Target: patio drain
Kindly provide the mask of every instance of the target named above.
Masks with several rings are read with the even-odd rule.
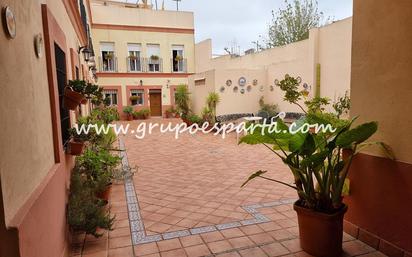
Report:
[[[137,245],[165,240],[181,237],[200,234],[245,226],[249,225],[265,223],[271,221],[270,219],[263,214],[259,212],[259,209],[294,203],[297,199],[282,199],[265,203],[260,203],[242,206],[243,210],[251,215],[253,218],[239,221],[214,225],[176,231],[152,235],[146,235],[143,221],[140,213],[140,209],[132,177],[126,177],[124,182],[125,184],[125,190],[130,226],[132,241],[133,245]],[[130,170],[124,142],[122,138],[119,138],[119,145],[121,150],[120,155],[122,162],[123,170]]]

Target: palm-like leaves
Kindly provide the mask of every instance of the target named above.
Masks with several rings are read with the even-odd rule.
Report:
[[[348,191],[346,186],[348,185],[346,178],[352,159],[357,147],[373,135],[377,130],[377,122],[372,122],[363,124],[351,129],[352,122],[339,120],[320,113],[311,113],[301,123],[307,122],[311,124],[316,120],[318,124],[333,125],[335,129],[335,132],[303,133],[300,132],[295,134],[289,132],[287,126],[280,121],[277,125],[283,133],[270,132],[269,129],[258,128],[252,133],[241,138],[240,143],[255,144],[263,144],[270,149],[289,167],[295,178],[295,186],[291,186],[297,190],[300,200],[306,207],[325,212],[333,212],[342,206],[342,190]],[[245,182],[243,186],[253,179],[260,177],[271,180],[271,179],[263,176],[266,172],[259,171],[254,174]],[[342,153],[343,149],[350,149],[348,158],[342,159]]]

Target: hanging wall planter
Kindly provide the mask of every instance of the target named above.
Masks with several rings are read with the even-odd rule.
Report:
[[[234,94],[235,93],[238,93],[239,89],[236,85],[233,89]]]
[[[78,156],[82,154],[85,142],[78,142],[73,139],[72,139],[69,141],[70,153],[72,155]]]
[[[241,94],[244,94],[245,93],[245,89],[242,88],[240,91]]]
[[[77,92],[72,90],[70,87],[66,87],[64,91],[64,104],[67,109],[71,110],[75,110],[77,107],[77,106],[86,101],[87,101],[84,96],[83,94]]]

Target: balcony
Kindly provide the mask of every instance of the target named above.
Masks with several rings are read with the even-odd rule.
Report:
[[[187,73],[187,59],[173,59],[172,57],[171,62],[171,72],[174,73]]]
[[[117,58],[118,57],[106,58],[102,58],[100,55],[99,60],[99,71],[102,72],[116,72],[118,71]]]
[[[127,71],[130,72],[143,72],[144,60],[144,58],[136,57],[127,57],[126,59]]]
[[[155,58],[146,58],[145,61],[146,64],[145,65],[147,69],[146,73],[147,72],[163,72],[163,59],[161,58],[153,59]]]

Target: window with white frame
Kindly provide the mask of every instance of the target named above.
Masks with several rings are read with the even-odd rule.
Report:
[[[160,57],[160,45],[156,44],[148,44],[147,46],[148,66],[148,71],[151,72],[160,72],[161,70],[161,63],[162,61]]]
[[[114,106],[118,104],[118,91],[116,90],[103,90],[103,94],[106,102],[107,101],[109,104],[109,106]]]
[[[131,105],[135,106],[136,105],[144,105],[144,90],[131,90],[131,94],[130,98],[131,102]]]
[[[184,46],[182,45],[173,45],[172,48],[172,71],[175,72],[184,72],[185,70],[184,48]]]
[[[139,44],[128,44],[128,55],[127,59],[128,71],[133,72],[135,72],[142,71],[141,54],[141,45]]]
[[[100,65],[101,71],[112,72],[116,71],[116,59],[115,54],[114,43],[110,43],[104,42],[106,43],[101,42],[100,45],[101,54],[100,59]]]

